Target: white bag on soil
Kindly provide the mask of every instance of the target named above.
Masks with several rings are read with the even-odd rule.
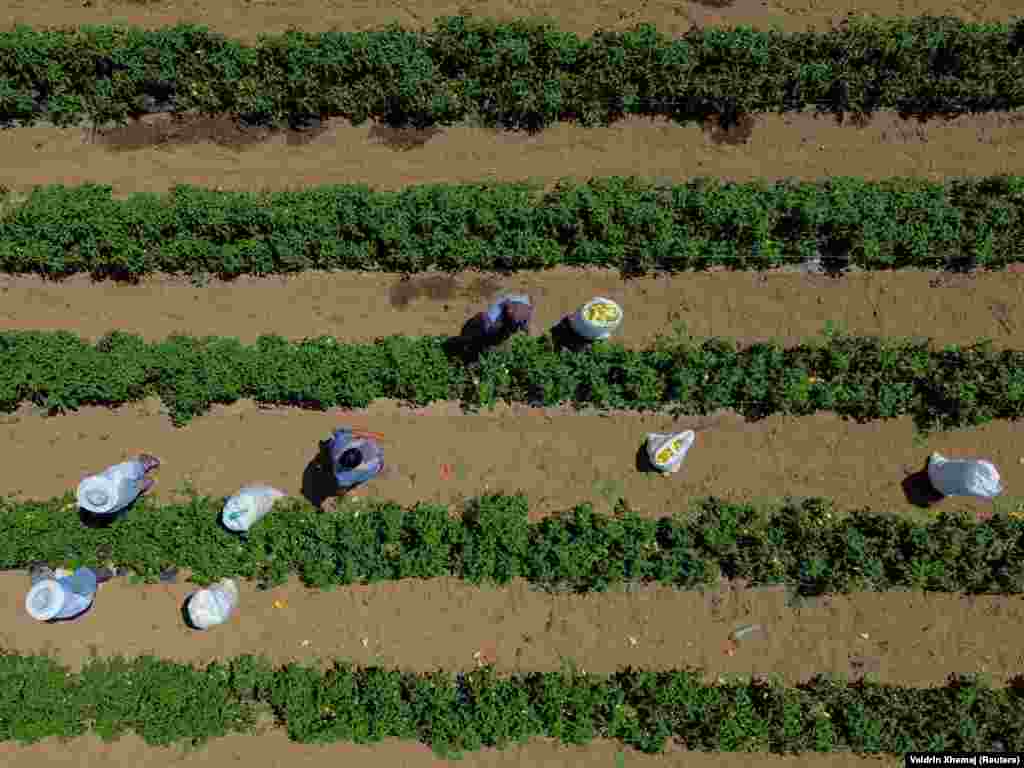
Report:
[[[227,529],[241,533],[247,531],[268,513],[277,499],[285,497],[285,493],[270,486],[258,485],[244,487],[226,501],[222,515],[222,521]]]
[[[677,433],[648,433],[647,438],[647,455],[652,465],[661,472],[670,473],[678,472],[695,439],[695,433],[692,429]]]
[[[946,459],[938,453],[934,453],[930,456],[927,470],[929,479],[934,488],[945,496],[962,495],[991,499],[999,495],[1003,490],[999,473],[992,463],[982,460],[954,460]]]
[[[224,579],[219,582],[205,589],[201,589],[192,595],[188,602],[188,614],[192,625],[199,629],[204,630],[223,623],[228,619],[238,604],[239,594],[237,586],[232,579]]]

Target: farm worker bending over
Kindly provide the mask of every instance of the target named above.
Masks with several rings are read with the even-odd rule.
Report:
[[[53,571],[45,567],[39,567],[30,572],[32,586],[25,600],[26,609],[33,618],[39,621],[50,622],[75,618],[84,613],[92,606],[99,581],[96,572],[88,568],[80,568],[73,572],[60,569]]]
[[[534,310],[527,295],[504,295],[492,304],[486,312],[482,313],[480,321],[483,333],[486,338],[494,338],[503,334],[527,330]]]
[[[497,344],[517,331],[527,331],[533,310],[529,297],[524,295],[504,295],[494,302],[487,311],[479,313],[466,322],[460,335],[460,341],[466,351],[475,356],[482,352],[485,348]]]
[[[377,442],[369,437],[355,434],[349,428],[342,428],[334,431],[330,439],[325,446],[325,458],[337,484],[338,492],[344,492],[364,483],[379,474],[383,469],[383,453]]]

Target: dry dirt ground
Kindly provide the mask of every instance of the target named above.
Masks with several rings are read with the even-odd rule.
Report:
[[[840,511],[866,507],[923,519],[941,509],[962,508],[977,514],[992,511],[992,502],[952,497],[930,505],[919,484],[928,455],[935,450],[946,456],[988,456],[1000,469],[1009,499],[1024,483],[1024,453],[1019,446],[1019,425],[1003,421],[917,438],[911,417],[859,424],[825,412],[799,418],[777,415],[752,423],[727,410],[702,417],[672,417],[666,414],[573,412],[570,407],[544,409],[515,405],[469,415],[451,402],[415,409],[380,400],[357,412],[262,408],[249,401],[218,407],[181,428],[174,428],[155,399],[113,411],[96,407],[53,418],[37,415],[30,405],[2,418],[0,431],[14,463],[0,480],[0,494],[25,498],[50,498],[74,490],[82,477],[139,452],[155,453],[164,461],[154,493],[170,500],[188,483],[203,494],[226,496],[248,483],[265,483],[318,502],[323,495],[312,466],[319,444],[337,425],[349,425],[382,433],[387,469],[360,491],[408,505],[425,500],[457,506],[461,500],[486,492],[526,493],[534,519],[587,501],[605,513],[622,497],[641,514],[655,517],[688,510],[690,502],[711,495],[738,501],[817,496],[834,498]],[[680,474],[664,476],[637,470],[637,461],[646,433],[685,430],[697,429],[697,439]]]
[[[238,765],[266,768],[323,768],[327,766],[351,765],[411,768],[583,768],[745,768],[755,761],[765,768],[896,768],[904,764],[902,756],[863,757],[847,754],[806,754],[793,756],[741,753],[697,753],[671,748],[661,755],[647,755],[626,749],[611,741],[597,741],[578,747],[537,739],[523,746],[482,750],[454,762],[435,757],[427,746],[393,740],[366,746],[344,743],[325,745],[302,745],[289,742],[282,731],[272,731],[264,735],[223,737],[197,750],[147,747],[141,739],[131,734],[110,745],[91,735],[76,740],[67,747],[50,741],[27,747],[0,742],[0,758],[8,768],[38,768],[41,764],[58,768],[120,768],[144,765],[148,768],[215,768]]]
[[[180,608],[194,589],[179,572],[177,584],[137,585],[122,577],[101,585],[94,609],[76,621],[51,626],[33,621],[22,608],[28,576],[14,572],[0,574],[0,606],[9,618],[0,632],[2,646],[23,653],[48,654],[76,671],[93,656],[148,654],[199,665],[244,654],[262,654],[275,663],[329,664],[335,659],[417,671],[468,671],[480,664],[492,663],[499,674],[557,671],[567,662],[591,674],[612,674],[623,666],[661,670],[691,666],[702,667],[707,682],[738,675],[775,674],[793,686],[822,672],[854,680],[866,676],[890,685],[941,686],[950,674],[987,673],[995,686],[1005,686],[1024,664],[1019,638],[1024,627],[1021,601],[1010,603],[998,597],[890,592],[800,598],[779,587],[752,588],[729,582],[698,592],[651,585],[587,595],[545,593],[519,581],[506,588],[479,587],[450,579],[385,582],[326,591],[307,589],[298,579],[265,591],[243,582],[238,613],[216,631],[196,632],[183,625]],[[749,626],[759,627],[733,644],[729,634]]]
[[[203,493],[226,494],[259,479],[301,494],[304,471],[320,440],[339,422],[381,431],[391,467],[371,492],[407,504],[427,499],[453,503],[486,490],[526,491],[538,516],[588,500],[605,511],[621,496],[646,514],[661,515],[709,493],[744,500],[823,494],[845,507],[871,506],[923,518],[935,510],[916,503],[912,481],[930,451],[991,458],[999,467],[1011,498],[1024,481],[1018,424],[996,423],[916,441],[910,418],[858,425],[829,414],[746,423],[733,413],[673,422],[664,416],[614,413],[602,416],[515,407],[466,416],[450,403],[415,411],[383,401],[357,413],[261,409],[247,402],[215,409],[183,429],[174,429],[156,401],[110,410],[94,408],[49,419],[26,407],[1,419],[6,459],[0,494],[39,498],[72,489],[82,474],[144,449],[164,458],[156,492],[168,496],[187,480]],[[241,609],[226,626],[204,634],[185,630],[178,611],[189,585],[134,586],[116,581],[102,586],[95,610],[78,621],[50,627],[31,622],[22,607],[28,576],[0,573],[0,597],[8,616],[0,640],[7,649],[48,653],[75,667],[92,655],[151,653],[195,662],[246,652],[265,653],[277,662],[335,656],[414,669],[468,668],[485,659],[504,671],[556,668],[565,657],[596,673],[628,664],[660,668],[698,664],[710,675],[775,671],[792,683],[822,671],[907,685],[937,685],[951,672],[986,671],[997,685],[1021,671],[1022,599],[903,593],[849,595],[794,605],[783,592],[728,585],[705,593],[646,588],[588,597],[543,595],[522,584],[484,590],[445,580],[372,585],[318,594],[295,582],[265,593],[243,584]],[[384,189],[415,184],[638,174],[667,181],[707,175],[739,180],[838,175],[944,177],[1023,172],[1024,131],[1018,115],[984,115],[920,124],[882,113],[864,128],[806,115],[767,116],[725,136],[711,127],[632,120],[599,130],[558,125],[538,135],[502,134],[469,125],[416,134],[332,121],[307,134],[243,131],[225,119],[149,117],[138,124],[103,131],[43,126],[0,132],[3,184],[21,194],[36,184],[106,182],[120,195],[186,183],[229,189],[291,188],[330,183],[365,183]],[[23,277],[0,279],[0,328],[69,329],[93,338],[118,327],[156,340],[176,331],[253,338],[269,331],[293,338],[327,333],[353,342],[394,333],[449,334],[500,289],[522,286],[537,298],[539,331],[596,293],[619,299],[628,313],[619,340],[636,348],[681,321],[693,335],[800,343],[832,321],[855,333],[931,337],[941,345],[991,337],[996,346],[1021,348],[1018,273],[949,277],[935,273],[855,274],[838,279],[793,273],[681,275],[623,282],[613,273],[557,271],[516,277],[428,275],[406,282],[384,275],[311,275],[200,286],[161,276],[131,288],[76,279],[57,285]],[[465,13],[502,18],[544,15],[578,34],[650,21],[669,34],[694,26],[747,24],[795,31],[839,21],[849,12],[897,15],[950,14],[973,20],[1008,20],[1017,4],[973,2],[662,2],[487,3],[189,2],[110,3],[99,0],[7,2],[5,20],[36,25],[200,23],[245,41],[295,25],[309,31],[373,28],[391,22],[427,27],[437,15]],[[419,744],[300,746],[273,732],[261,736],[224,738],[192,753],[150,748],[133,735],[109,746],[90,736],[64,746],[52,740],[30,747],[0,744],[4,766],[73,765],[94,768],[153,765],[325,768],[339,763],[424,768],[442,763]],[[645,757],[604,742],[573,749],[541,740],[519,748],[466,755],[463,766],[701,766],[860,768],[897,762],[839,755],[768,756],[668,753]],[[669,479],[637,473],[633,462],[644,433],[675,425],[701,430],[684,472]],[[727,655],[727,633],[747,623],[764,627]],[[984,512],[988,504],[947,500],[940,504]]]
[[[1022,13],[1015,0],[702,0],[693,2],[666,0],[506,0],[429,2],[425,0],[344,2],[337,0],[221,0],[210,2],[190,0],[6,0],[4,20],[37,26],[120,24],[154,27],[183,23],[200,24],[230,37],[252,42],[261,34],[278,34],[293,26],[312,33],[337,29],[352,31],[377,28],[395,22],[407,28],[432,27],[434,18],[449,15],[471,15],[502,20],[545,16],[564,30],[587,36],[597,29],[624,29],[640,23],[652,23],[667,35],[683,34],[693,27],[749,25],[760,29],[775,26],[790,32],[828,28],[851,14],[908,17],[927,15],[952,15],[971,21],[1006,21]]]
[[[595,294],[614,299],[627,314],[614,340],[631,348],[647,348],[664,334],[689,333],[696,342],[710,337],[729,338],[742,345],[768,341],[791,347],[821,337],[828,323],[856,335],[932,339],[935,345],[967,345],[988,337],[995,348],[1024,348],[1024,322],[1019,307],[1024,288],[1024,275],[1015,264],[1010,271],[956,274],[927,270],[849,273],[839,277],[801,272],[799,268],[752,272],[715,271],[623,279],[616,270],[559,268],[510,276],[482,273],[426,274],[409,277],[356,272],[312,273],[199,284],[186,277],[154,276],[134,286],[76,276],[57,283],[32,276],[0,276],[0,330],[71,330],[94,341],[113,329],[129,330],[153,342],[174,334],[235,336],[250,345],[262,334],[274,333],[290,339],[329,335],[351,342],[369,342],[380,336],[455,335],[466,321],[502,292],[526,292],[536,306],[531,334],[544,334]]]
[[[681,125],[658,119],[630,118],[605,127],[585,128],[563,122],[534,135],[463,125],[418,131],[393,129],[370,122],[356,127],[343,120],[329,120],[309,132],[240,127],[226,117],[151,115],[124,126],[57,128],[43,125],[0,131],[0,155],[4,160],[3,185],[19,193],[41,184],[109,184],[119,196],[138,191],[163,193],[177,183],[234,190],[289,189],[328,184],[368,184],[379,189],[396,189],[415,184],[526,180],[549,186],[562,177],[581,181],[596,176],[635,175],[664,182],[711,176],[734,181],[789,178],[807,180],[846,175],[875,179],[905,175],[937,181],[949,177],[1020,173],[1024,163],[1024,126],[1018,113],[972,115],[927,122],[906,121],[882,111],[861,127],[810,113],[759,116],[724,133],[713,125]]]

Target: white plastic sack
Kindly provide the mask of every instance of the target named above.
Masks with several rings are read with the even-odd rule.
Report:
[[[237,532],[244,532],[248,530],[268,513],[277,499],[285,497],[285,493],[270,486],[258,485],[244,487],[226,501],[222,514],[222,521],[227,529]]]
[[[199,629],[204,630],[223,623],[228,619],[237,606],[239,598],[238,587],[232,579],[225,579],[208,588],[199,590],[190,597],[188,604],[188,614],[192,625]]]
[[[647,455],[652,465],[661,472],[676,473],[681,469],[683,462],[695,439],[695,433],[692,429],[677,433],[648,433],[647,438]]]
[[[616,302],[603,297],[596,297],[585,304],[570,317],[570,324],[574,331],[584,339],[590,340],[607,339],[621,324],[624,315],[621,308]]]
[[[992,463],[982,460],[950,460],[934,452],[930,457],[927,470],[930,482],[936,490],[945,496],[960,495],[991,499],[999,495],[1003,490],[999,473]]]
[[[145,475],[144,465],[139,460],[131,460],[108,468],[99,474],[87,477],[81,481],[77,489],[77,502],[79,506],[94,514],[113,514],[130,505],[139,495]]]

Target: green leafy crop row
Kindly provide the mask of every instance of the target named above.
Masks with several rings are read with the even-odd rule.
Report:
[[[920,429],[981,424],[993,419],[1018,419],[1024,409],[1024,351],[994,351],[988,339],[966,348],[932,349],[928,341],[902,341],[846,336],[827,328],[827,340],[786,348],[765,342],[741,349],[728,340],[711,339],[698,344],[684,336],[663,337],[651,348],[636,351],[604,340],[584,349],[566,349],[551,335],[533,337],[520,334],[469,362],[448,338],[391,336],[366,344],[346,344],[328,336],[294,343],[275,336],[262,336],[250,347],[233,338],[173,336],[155,344],[122,332],[113,332],[93,345],[69,332],[0,332],[0,410],[11,411],[27,400],[56,412],[86,404],[117,405],[158,394],[178,425],[218,404],[249,398],[266,404],[360,408],[381,397],[422,404],[443,400],[460,400],[469,408],[504,401],[544,405],[567,403],[642,410],[669,407],[684,414],[704,414],[727,407],[754,419],[781,412],[801,415],[826,410],[867,421],[913,414]]]
[[[841,751],[864,753],[989,750],[996,742],[1011,750],[1024,748],[1024,703],[1017,687],[996,689],[972,676],[953,677],[945,687],[920,689],[820,678],[793,688],[771,680],[733,681],[707,686],[696,668],[658,673],[627,669],[606,677],[568,671],[499,677],[488,667],[464,674],[421,674],[338,663],[326,670],[294,664],[275,669],[262,657],[244,656],[199,668],[152,658],[93,660],[76,675],[46,657],[3,654],[0,659],[4,696],[0,698],[0,739],[31,742],[52,736],[71,738],[91,730],[109,741],[132,729],[150,744],[166,745],[186,740],[195,745],[232,732],[253,732],[260,715],[269,713],[294,741],[309,743],[348,741],[367,744],[391,737],[428,743],[443,757],[489,746],[502,747],[534,737],[549,737],[574,745],[606,737],[650,753],[661,751],[670,739],[691,750],[793,753]]]
[[[833,178],[822,182],[732,183],[700,179],[672,187],[653,185],[636,178],[613,177],[581,183],[565,182],[546,193],[526,183],[478,185],[426,185],[395,192],[354,185],[268,193],[231,192],[179,186],[164,196],[144,192],[114,200],[109,186],[40,187],[23,203],[9,206],[0,216],[0,271],[59,277],[77,273],[132,280],[154,272],[216,275],[225,278],[319,270],[380,270],[409,273],[431,270],[534,270],[560,266],[616,268],[627,274],[698,269],[721,265],[734,269],[764,269],[818,258],[826,268],[853,265],[866,269],[999,267],[1018,259],[1024,232],[1024,177],[1010,176],[933,182],[901,178],[873,183],[857,178]]]
[[[159,109],[231,112],[254,121],[304,120],[313,117],[343,116],[358,123],[370,118],[420,127],[472,117],[502,127],[539,129],[561,118],[591,125],[611,122],[627,115],[659,115],[682,121],[718,115],[727,123],[752,112],[817,109],[865,114],[884,107],[917,114],[949,114],[1011,109],[1024,105],[1023,24],[976,24],[949,17],[884,20],[850,20],[826,32],[789,34],[745,28],[696,30],[673,40],[646,24],[627,31],[599,31],[586,40],[536,21],[498,22],[461,17],[441,17],[432,31],[413,32],[393,26],[377,31],[312,34],[292,31],[246,46],[191,24],[156,30],[98,27],[45,31],[22,26],[0,34],[0,121],[31,122],[42,117],[63,125],[87,115],[99,121],[119,120]]]
[[[231,534],[217,524],[224,500],[191,494],[188,502],[160,507],[144,496],[136,508],[113,525],[100,528],[82,526],[71,496],[43,502],[0,500],[0,569],[21,569],[35,562],[98,567],[112,563],[152,582],[167,567],[187,568],[197,584],[238,576],[278,585],[293,573],[313,588],[409,578],[457,577],[473,583],[506,583],[519,577],[547,590],[602,591],[614,584],[656,582],[689,590],[727,578],[742,578],[754,584],[785,584],[797,595],[875,591],[906,587],[930,591],[1017,594],[1024,592],[1024,519],[1000,513],[981,523],[960,514],[945,513],[926,524],[866,509],[842,515],[823,499],[789,500],[776,507],[728,502],[713,497],[670,517],[646,519],[621,502],[614,515],[598,515],[588,504],[531,524],[524,496],[485,495],[469,502],[458,517],[442,505],[420,504],[406,510],[391,502],[344,500],[336,510],[320,512],[302,499],[285,499],[245,535]]]

